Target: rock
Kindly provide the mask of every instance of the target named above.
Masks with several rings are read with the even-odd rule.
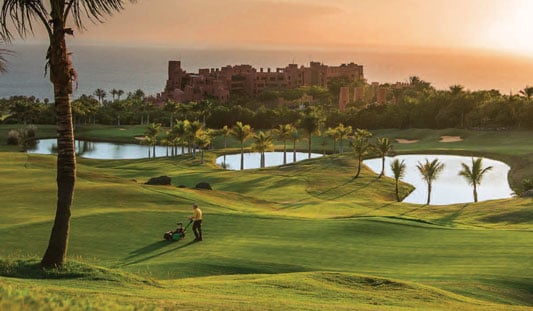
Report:
[[[521,197],[524,198],[533,198],[533,189],[530,189],[526,191],[521,194]]]
[[[148,185],[171,185],[171,178],[167,176],[158,176],[160,177],[156,177],[152,178],[147,182],[145,183]]]
[[[194,187],[197,189],[203,189],[212,190],[212,188],[209,183],[205,182],[201,182],[199,183]]]

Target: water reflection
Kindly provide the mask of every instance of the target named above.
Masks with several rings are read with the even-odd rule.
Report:
[[[230,155],[226,155],[226,163],[224,163],[224,156],[221,156],[216,159],[216,163],[221,166],[229,170],[240,170],[240,164],[241,154],[232,154]],[[283,164],[283,152],[265,152],[265,167],[279,166]],[[244,153],[244,169],[253,169],[260,168],[260,153]],[[296,162],[308,159],[308,152],[296,152]],[[286,158],[288,163],[293,163],[294,157],[294,152],[287,152]],[[311,158],[316,158],[321,156],[323,154],[311,153]]]
[[[427,200],[427,184],[422,178],[416,166],[418,162],[432,161],[436,158],[445,165],[444,169],[437,179],[433,183],[432,187],[431,200],[431,205],[444,205],[448,204],[473,202],[472,186],[462,177],[458,175],[462,168],[461,163],[471,166],[471,157],[443,155],[402,155],[394,157],[386,157],[385,168],[385,176],[394,177],[389,164],[395,159],[405,160],[406,168],[406,173],[402,181],[411,184],[417,188],[407,197],[402,201],[409,203],[425,204]],[[492,166],[494,168],[486,173],[478,190],[478,197],[479,201],[507,198],[512,197],[513,192],[509,186],[507,177],[510,167],[506,164],[499,161],[483,158],[483,167]],[[373,171],[379,174],[381,171],[381,158],[362,161]]]
[[[95,142],[80,140],[75,140],[76,153],[77,155],[84,158],[99,159],[136,159],[153,157],[153,146],[147,146],[132,144],[122,144],[102,142]],[[28,149],[27,153],[46,154],[57,154],[57,139],[42,139],[37,142],[35,148]],[[163,146],[155,146],[155,157],[163,157],[168,155],[167,147]],[[180,150],[178,149],[177,153],[181,154]]]

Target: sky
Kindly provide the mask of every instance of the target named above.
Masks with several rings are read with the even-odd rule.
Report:
[[[134,4],[127,4],[125,10],[108,18],[106,23],[97,25],[87,24],[88,31],[76,34],[76,41],[86,43],[136,45],[153,45],[198,48],[283,48],[306,49],[312,48],[325,49],[380,49],[387,48],[399,50],[424,49],[479,49],[528,56],[533,54],[533,19],[529,16],[533,10],[533,0],[302,0],[139,0]]]

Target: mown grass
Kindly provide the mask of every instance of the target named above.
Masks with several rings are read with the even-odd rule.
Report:
[[[332,155],[282,167],[245,171],[224,171],[214,165],[215,153],[207,153],[204,166],[186,156],[174,159],[108,161],[79,159],[76,192],[74,200],[69,256],[72,263],[65,271],[46,274],[39,270],[35,260],[44,253],[55,211],[55,157],[4,152],[0,164],[2,192],[0,210],[0,306],[2,310],[38,309],[45,310],[100,309],[135,310],[186,309],[278,310],[282,309],[433,310],[524,310],[533,307],[532,243],[533,203],[530,199],[513,199],[445,206],[424,206],[394,202],[394,180],[387,178],[378,179],[366,168],[360,178],[353,180],[354,164],[353,155]],[[171,243],[162,240],[162,234],[190,215],[192,202],[198,202],[204,211],[204,242],[192,243],[190,234],[182,241]],[[422,137],[419,150],[431,150],[434,138],[443,132],[412,131]],[[144,186],[148,178],[160,175],[172,176],[172,186]],[[475,137],[462,151],[490,145]],[[193,186],[202,180],[212,184],[214,191],[196,190]],[[526,146],[521,152],[495,150],[495,154],[529,156]],[[402,145],[406,152],[416,152],[415,145]],[[524,143],[524,136],[512,140],[517,144]],[[411,188],[402,184],[402,193],[407,194]],[[381,134],[395,136],[395,130]]]

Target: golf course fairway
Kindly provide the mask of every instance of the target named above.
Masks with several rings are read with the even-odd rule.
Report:
[[[46,248],[55,212],[55,156],[3,151],[0,166],[0,186],[2,193],[0,210],[0,310],[387,310],[533,310],[533,202],[531,198],[516,198],[476,203],[436,206],[396,203],[393,178],[379,178],[364,166],[360,178],[354,179],[355,161],[352,153],[330,155],[285,166],[245,171],[227,171],[215,165],[216,152],[206,152],[204,165],[186,155],[175,158],[128,160],[100,160],[78,159],[76,190],[73,204],[67,266],[60,270],[42,271],[38,263]],[[163,233],[175,228],[176,222],[186,222],[196,201],[204,212],[204,241],[194,243],[191,230],[181,241],[169,242],[162,240]],[[436,150],[419,132],[404,132],[404,137],[421,139],[419,145],[397,146],[405,152]],[[494,148],[486,152],[502,160],[528,157],[532,150],[505,153]],[[162,175],[172,177],[171,186],[151,186],[144,183],[150,178]],[[484,139],[461,141],[464,147],[458,153],[467,153],[469,148],[483,151]],[[213,190],[194,189],[198,182],[209,182]],[[399,190],[404,197],[413,189],[402,183]],[[528,138],[516,138],[518,146]]]

